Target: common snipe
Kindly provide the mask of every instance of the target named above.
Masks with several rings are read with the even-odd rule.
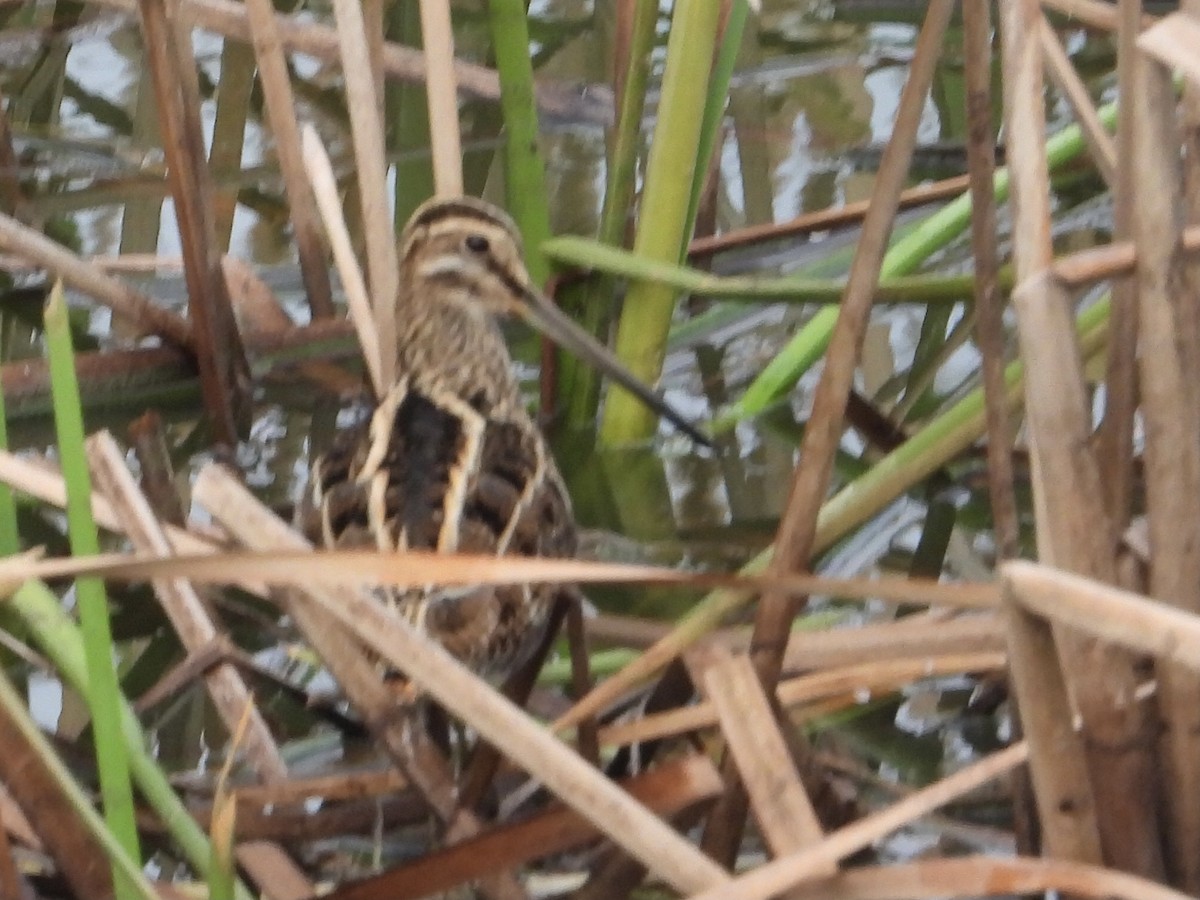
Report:
[[[336,434],[331,450],[316,461],[297,519],[308,537],[321,546],[565,557],[575,554],[576,527],[568,494],[540,431],[526,410],[496,318],[513,315],[525,318],[565,348],[596,365],[699,441],[704,438],[537,291],[524,268],[520,238],[511,218],[488,203],[468,198],[428,201],[413,214],[400,239],[400,290],[397,303],[397,380],[368,415]],[[470,667],[495,676],[512,668],[539,639],[560,586],[537,584],[452,590],[417,590],[388,595],[397,610]]]

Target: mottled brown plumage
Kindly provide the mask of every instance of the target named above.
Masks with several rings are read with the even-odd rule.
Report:
[[[553,310],[531,285],[523,264],[520,239],[510,217],[483,201],[463,198],[428,202],[415,212],[400,240],[400,290],[397,302],[397,381],[357,423],[337,433],[333,447],[314,464],[307,492],[298,510],[298,525],[314,543],[332,548],[367,547],[567,558],[576,552],[576,528],[567,492],[542,435],[526,410],[496,318],[517,313],[608,371],[659,409],[664,408],[657,396],[631,378],[605,351]],[[387,598],[399,612],[474,669],[498,675],[513,667],[540,638],[559,585],[527,585],[387,592]]]

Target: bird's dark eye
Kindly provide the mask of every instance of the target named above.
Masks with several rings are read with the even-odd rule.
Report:
[[[487,238],[479,234],[469,234],[465,240],[465,246],[474,253],[486,253],[489,249],[489,242]]]

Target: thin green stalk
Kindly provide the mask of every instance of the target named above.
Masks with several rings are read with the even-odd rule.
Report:
[[[549,275],[549,267],[540,247],[550,235],[549,212],[543,165],[538,142],[538,123],[526,12],[523,0],[488,0],[487,4],[501,90],[501,103],[507,135],[505,150],[508,207],[524,238],[525,262],[534,284],[543,284]]]
[[[635,253],[662,262],[677,263],[684,238],[702,122],[717,31],[719,4],[708,2],[676,4],[672,20],[658,118],[647,164],[639,227],[634,246]],[[635,375],[647,381],[656,381],[661,371],[675,300],[675,290],[660,284],[639,282],[631,287],[623,307],[616,343],[617,353]],[[615,388],[607,400],[600,434],[602,442],[612,445],[645,440],[655,432],[655,415],[627,393]]]
[[[128,763],[121,734],[119,712],[122,699],[115,666],[106,592],[102,580],[95,578],[81,578],[76,580],[76,593],[87,659],[90,709],[105,816],[111,831],[132,859],[141,861]],[[60,281],[53,288],[45,308],[44,319],[59,452],[68,494],[67,512],[69,541],[74,555],[98,555],[99,542],[91,510],[91,483],[84,451],[84,432],[67,309]],[[119,888],[123,879],[114,867],[114,882]]]
[[[135,896],[147,900],[157,900],[158,896],[137,864],[95,811],[89,798],[78,784],[29,714],[24,701],[7,676],[0,669],[0,704],[5,708],[7,717],[17,728],[28,745],[38,753],[64,797],[70,804],[76,816],[109,856],[114,875],[114,887],[119,896]]]
[[[211,860],[211,846],[206,835],[180,800],[155,758],[147,750],[149,741],[128,702],[122,697],[117,721],[133,775],[142,796],[154,811],[189,863],[202,876],[207,877]],[[79,628],[62,609],[56,596],[43,582],[31,581],[22,585],[5,603],[4,610],[16,615],[29,631],[40,650],[50,659],[67,684],[90,703],[88,668],[83,640]],[[244,885],[238,885],[238,897],[248,900],[251,895]]]
[[[698,162],[694,172],[691,196],[683,242],[679,249],[679,259],[683,258],[694,230],[699,207],[717,138],[720,133],[728,100],[729,89],[741,45],[742,36],[749,12],[748,0],[733,0],[710,80],[696,157]]]
[[[635,3],[627,66],[624,79],[615,135],[609,160],[604,199],[597,240],[616,249],[624,244],[626,227],[634,204],[638,156],[642,145],[641,129],[658,13],[657,3]],[[560,403],[565,406],[568,427],[579,428],[593,425],[599,404],[600,376],[596,370],[565,354],[560,354],[558,386]],[[607,344],[614,287],[610,279],[597,278],[563,307],[578,317],[583,328]]]
[[[557,263],[601,272],[607,275],[658,283],[693,295],[751,301],[767,300],[800,304],[836,304],[840,302],[845,283],[844,278],[820,278],[801,275],[771,276],[719,276],[681,265],[647,259],[634,253],[581,237],[563,236],[550,239],[543,246],[546,255]],[[878,303],[904,303],[955,304],[972,297],[974,279],[970,274],[950,276],[923,274],[882,279],[875,296]],[[1011,287],[1011,269],[1001,272],[1002,286]]]
[[[787,393],[824,353],[837,317],[837,309],[830,308],[817,313],[780,353],[776,355],[735,404],[720,417],[725,427],[734,422],[757,414]],[[910,274],[929,257],[968,227],[971,213],[970,195],[966,193],[931,215],[891,247],[881,267],[881,278]],[[1055,168],[1076,157],[1085,147],[1079,126],[1071,125],[1047,140],[1046,151],[1049,167]],[[994,179],[994,195],[999,203],[1008,197],[1009,171],[1004,168],[997,170]],[[1106,105],[1097,112],[1106,128],[1113,128],[1116,116],[1116,103]]]
[[[819,554],[974,443],[986,432],[986,413],[983,389],[977,387],[824,503],[819,513],[813,555]],[[756,597],[754,592],[721,589],[708,594],[689,611],[656,646],[672,645],[680,652],[718,627],[725,619]],[[1076,325],[1082,357],[1086,360],[1103,351],[1107,342],[1110,306],[1105,300],[1079,314]],[[1005,372],[1008,406],[1014,411],[1022,406],[1025,371],[1020,360],[1010,363]],[[629,688],[653,676],[658,669],[640,655],[616,677]],[[767,546],[739,571],[748,575],[765,573],[772,557],[774,546]]]

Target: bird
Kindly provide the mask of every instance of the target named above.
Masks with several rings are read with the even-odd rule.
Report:
[[[527,320],[561,346],[603,371],[696,440],[706,441],[703,435],[632,374],[607,349],[556,308],[533,283],[524,265],[521,236],[512,219],[496,206],[472,197],[429,200],[415,210],[399,238],[399,287],[396,304],[396,378],[374,402],[347,411],[348,424],[338,430],[328,451],[315,460],[295,517],[300,530],[317,545],[330,549],[373,548],[386,552],[411,550],[539,557],[573,557],[577,548],[577,527],[568,491],[544,437],[526,407],[498,321],[515,316]],[[544,634],[553,605],[566,588],[558,585],[525,584],[460,588],[380,589],[384,602],[476,673],[501,679],[527,659]]]

